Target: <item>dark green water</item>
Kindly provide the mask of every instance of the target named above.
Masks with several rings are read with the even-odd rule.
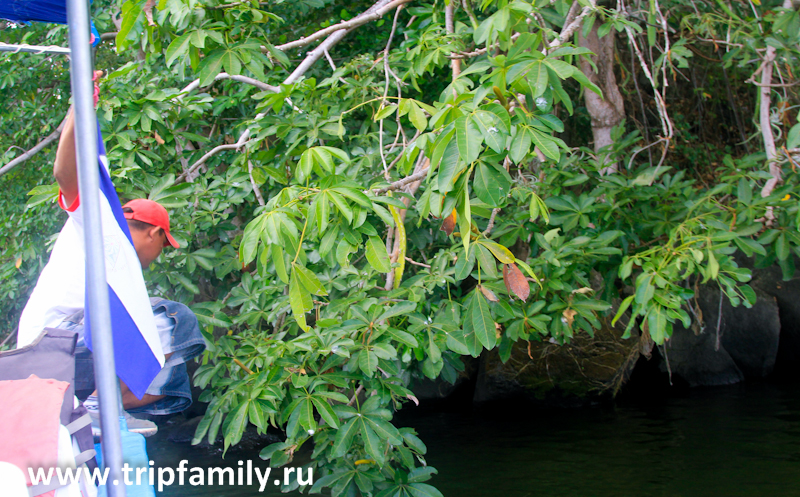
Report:
[[[608,406],[566,410],[543,410],[519,404],[506,404],[492,409],[440,410],[409,409],[397,418],[398,424],[415,427],[428,447],[427,461],[440,472],[431,482],[446,496],[527,497],[564,496],[800,496],[800,387],[765,384],[747,384],[723,388],[697,389],[646,398],[632,397]],[[158,466],[175,466],[180,459],[189,459],[189,466],[209,466],[221,464],[217,456],[185,446],[154,439],[149,444],[150,455]],[[272,484],[264,494],[256,488],[234,487],[168,487],[160,496],[227,496],[281,495]],[[256,453],[229,455],[223,463],[236,469],[239,458],[259,460]]]

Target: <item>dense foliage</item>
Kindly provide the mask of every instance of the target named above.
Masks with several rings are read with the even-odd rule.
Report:
[[[316,480],[311,492],[328,488],[333,495],[440,495],[427,481],[435,471],[424,463],[425,446],[411,430],[392,426],[392,410],[416,399],[408,386],[419,378],[457,380],[463,357],[497,347],[505,359],[517,339],[568,342],[577,333],[593,334],[603,318],[630,316],[628,327],[660,344],[670,337],[674,322],[691,325],[697,284],[717,283],[734,305],[755,303],[749,271],[737,265],[737,254],[780,265],[790,277],[800,248],[797,171],[791,154],[800,144],[794,110],[800,16],[776,4],[687,1],[619,3],[613,7],[588,2],[506,0],[335,2],[331,0],[268,1],[128,0],[118,3],[95,1],[93,17],[101,32],[118,32],[98,48],[96,68],[106,70],[98,112],[117,188],[124,199],[147,196],[170,208],[175,234],[185,248],[165,253],[146,273],[152,292],[191,304],[203,324],[210,346],[194,379],[209,407],[194,440],[223,438],[225,448],[238,443],[247,424],[284,428],[287,439],[261,452],[276,466],[289,462],[296,451],[311,446]],[[50,172],[55,143],[2,178],[2,332],[12,333],[28,292],[47,257],[47,241],[64,218],[54,206]],[[2,167],[53,132],[65,115],[69,88],[65,58],[5,54],[0,59]],[[592,52],[577,41],[593,34],[619,39],[611,71],[618,75],[628,118],[612,127],[613,144],[597,151],[589,146],[594,120],[583,96],[603,93],[580,67]],[[5,26],[2,41],[65,45],[64,28]],[[766,101],[769,134],[757,116]],[[783,182],[764,190],[778,170]],[[329,28],[344,21],[349,34]]]

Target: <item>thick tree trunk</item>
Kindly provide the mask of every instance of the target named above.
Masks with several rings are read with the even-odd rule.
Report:
[[[590,91],[585,91],[585,100],[587,109],[590,115],[594,142],[594,150],[597,151],[612,143],[611,132],[612,128],[621,123],[625,116],[623,100],[617,84],[614,72],[614,37],[611,33],[600,39],[597,34],[598,24],[595,24],[586,38],[581,31],[579,38],[579,46],[590,49],[595,55],[591,57],[597,68],[596,72],[587,60],[581,59],[581,70],[588,78],[602,90],[602,97]],[[617,164],[608,164],[603,170],[604,174],[617,171]]]

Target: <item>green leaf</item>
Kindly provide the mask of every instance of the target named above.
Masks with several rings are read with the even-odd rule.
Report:
[[[407,314],[413,312],[417,306],[417,302],[403,301],[397,303],[385,311],[376,321],[382,321],[390,318],[395,316]]]
[[[525,131],[525,129],[519,128],[515,136],[512,140],[509,150],[509,155],[512,161],[517,164],[522,162],[530,151],[531,143],[531,134]]]
[[[625,312],[630,306],[633,301],[634,296],[629,296],[623,300],[617,312],[612,321],[612,326],[615,326],[618,320],[623,316]]]
[[[224,444],[225,450],[232,445],[236,444],[240,441],[245,428],[247,424],[248,415],[249,399],[234,408],[226,417],[223,426]]]
[[[331,449],[331,455],[334,457],[342,457],[351,448],[354,435],[358,432],[361,425],[360,418],[354,417],[348,421],[345,425],[339,428],[336,434],[333,445]]]
[[[223,56],[226,52],[222,50],[216,50],[204,58],[199,69],[198,76],[200,81],[198,86],[207,86],[214,81],[214,79],[222,70]]]
[[[527,132],[530,133],[532,141],[542,152],[547,157],[557,162],[560,158],[560,152],[557,144],[552,137],[534,129],[528,129]]]
[[[708,253],[707,265],[708,269],[708,278],[712,279],[716,279],[718,275],[719,271],[719,264],[712,250],[709,250]]]
[[[289,283],[289,277],[286,268],[283,248],[279,245],[271,245],[271,254],[272,258],[275,268],[277,274],[282,281],[287,284]]]
[[[462,116],[455,121],[456,141],[460,157],[466,164],[470,164],[476,160],[480,153],[483,140],[483,136],[475,123],[467,116]]]
[[[416,103],[416,102],[411,101],[411,103],[408,115],[411,122],[418,131],[423,132],[427,127],[427,120],[424,113]]]
[[[297,272],[298,280],[307,291],[313,294],[323,296],[327,296],[328,294],[324,287],[314,273],[306,268],[297,264],[293,264],[292,272]]]
[[[391,266],[388,253],[382,240],[376,236],[370,236],[367,241],[366,246],[366,257],[370,265],[377,271],[383,273],[387,273],[391,271]]]
[[[373,376],[377,368],[378,362],[378,358],[376,354],[371,350],[365,348],[360,351],[358,362],[360,370],[369,377]]]
[[[395,104],[390,104],[378,111],[372,120],[376,122],[380,120],[384,119],[392,114],[397,110],[398,106]]]
[[[491,312],[488,303],[485,298],[480,292],[476,291],[473,296],[472,311],[472,323],[476,336],[482,345],[490,350],[496,345],[496,328],[491,316]]]
[[[509,192],[510,186],[505,177],[492,167],[480,161],[476,166],[476,170],[473,182],[473,188],[475,193],[479,199],[491,207],[500,207],[504,202]]]
[[[775,252],[778,260],[782,261],[786,260],[789,256],[791,252],[791,248],[788,237],[783,233],[781,233],[775,242]]]
[[[459,153],[458,149],[457,140],[451,140],[444,149],[442,156],[441,163],[439,168],[438,181],[439,192],[444,194],[453,190],[454,182],[453,180],[456,174],[460,169]]]
[[[486,240],[482,240],[480,243],[491,251],[494,256],[503,264],[511,264],[515,263],[516,259],[510,250],[503,246],[499,244],[492,241]]]
[[[307,308],[306,305],[307,301],[310,301],[310,296],[298,281],[297,273],[294,265],[292,268],[289,287],[289,299],[293,314],[301,329],[308,332],[309,328],[306,323],[305,314],[310,308],[310,304]]]
[[[115,40],[116,45],[120,51],[124,50],[130,42],[127,39],[133,28],[142,16],[142,4],[134,0],[127,0],[122,7],[122,21]]]
[[[327,424],[333,428],[339,428],[338,417],[335,413],[332,408],[328,403],[328,402],[315,396],[312,396],[311,399],[317,411]]]
[[[478,110],[469,119],[478,129],[486,143],[491,149],[497,153],[502,153],[505,148],[505,144],[509,131],[501,120],[494,114],[490,112],[482,110]]]
[[[384,462],[384,458],[383,445],[381,440],[371,427],[362,420],[362,427],[361,434],[367,454],[369,454],[378,464],[382,466]]]
[[[344,217],[347,219],[348,223],[353,223],[353,210],[347,203],[341,195],[333,191],[328,191],[327,195]]]
[[[381,439],[388,441],[388,443],[395,445],[401,444],[403,440],[398,429],[388,422],[374,417],[364,417],[366,422],[375,432]]]
[[[455,130],[451,129],[449,132],[441,134],[435,143],[433,152],[431,156],[431,163],[428,176],[430,178],[442,160],[446,152],[451,153],[448,149],[448,147],[452,140],[453,135],[455,134]],[[457,159],[457,149],[455,153]]]
[[[171,42],[166,52],[166,64],[168,68],[174,60],[180,56],[184,56],[188,51],[191,40],[190,37],[194,34],[190,32],[176,38]]]

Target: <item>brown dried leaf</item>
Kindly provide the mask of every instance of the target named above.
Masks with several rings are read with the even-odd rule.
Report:
[[[156,0],[147,0],[147,1],[142,10],[143,10],[149,26],[155,26],[153,19],[153,15],[152,11],[156,4]]]
[[[530,287],[528,282],[516,264],[503,264],[503,279],[506,287],[509,293],[512,293],[525,302],[530,295]]]
[[[583,287],[572,291],[573,294],[587,294],[593,292],[593,289],[589,287]]]
[[[495,293],[491,290],[482,285],[478,285],[478,288],[487,299],[491,302],[498,302],[499,300]]]
[[[457,217],[455,208],[450,215],[443,220],[440,230],[445,232],[449,236],[452,234],[456,225]]]
[[[563,311],[562,316],[563,316],[562,320],[571,328],[574,321],[574,317],[577,313],[577,311],[568,308]]]
[[[165,140],[156,132],[154,132],[154,138],[158,144],[163,145],[165,144]]]

